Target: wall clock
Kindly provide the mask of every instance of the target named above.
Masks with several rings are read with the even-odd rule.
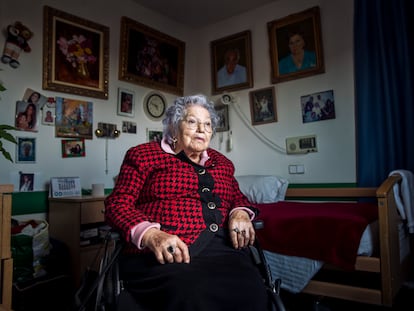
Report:
[[[150,92],[144,99],[144,111],[148,118],[152,120],[157,121],[161,119],[165,113],[167,104],[166,105],[166,100],[162,94],[154,92]]]

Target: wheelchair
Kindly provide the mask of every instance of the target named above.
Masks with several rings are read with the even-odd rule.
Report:
[[[98,274],[94,281],[90,284],[86,285],[81,285],[75,294],[74,305],[74,310],[79,311],[116,311],[117,307],[118,299],[124,289],[122,282],[119,278],[119,268],[116,260],[123,248],[123,244],[118,233],[109,231],[105,238],[104,251],[100,263]],[[281,279],[273,280],[269,266],[266,261],[263,251],[260,246],[257,238],[255,244],[249,247],[253,261],[259,270],[264,282],[269,299],[269,310],[262,311],[287,311],[280,296],[280,291]],[[256,221],[253,223],[256,230],[263,229],[263,221]]]

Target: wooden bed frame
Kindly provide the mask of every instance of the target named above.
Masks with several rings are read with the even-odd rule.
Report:
[[[355,267],[355,271],[361,271],[378,274],[381,282],[380,288],[369,288],[340,283],[336,281],[327,281],[311,280],[309,284],[304,288],[303,293],[336,298],[370,304],[389,306],[393,305],[394,299],[408,275],[409,265],[409,257],[413,255],[411,250],[410,255],[400,263],[399,235],[397,222],[399,218],[394,196],[393,185],[401,182],[401,176],[397,175],[391,175],[377,188],[288,188],[286,194],[286,200],[325,198],[360,198],[377,197],[379,216],[379,242],[380,248],[379,257],[366,257],[358,256]],[[324,266],[324,270],[333,268]]]

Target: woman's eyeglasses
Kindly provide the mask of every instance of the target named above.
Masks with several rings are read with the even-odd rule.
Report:
[[[204,128],[204,131],[211,133],[212,131],[212,126],[211,121],[202,122],[193,117],[189,117],[183,120],[188,128],[194,130],[196,129],[202,124]]]

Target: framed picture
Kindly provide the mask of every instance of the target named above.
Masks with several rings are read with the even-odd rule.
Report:
[[[109,28],[85,19],[45,6],[44,9],[44,23],[43,34],[44,38],[43,55],[43,89],[91,97],[108,99],[109,48]]]
[[[118,97],[117,114],[122,116],[133,117],[134,117],[135,111],[135,93],[132,91],[126,89],[120,88],[118,90]]]
[[[36,138],[30,137],[16,137],[17,142],[16,147],[17,148],[16,153],[16,162],[19,163],[35,163],[36,161]]]
[[[61,141],[62,147],[62,156],[63,158],[74,157],[85,157],[85,140],[83,139],[70,139],[68,140],[64,139]]]
[[[60,97],[56,97],[56,106],[55,129],[55,137],[77,138],[93,139],[93,134],[92,126],[93,124],[93,107],[92,102],[65,98]]]
[[[229,109],[227,105],[222,105],[215,108],[218,115],[219,115],[220,119],[219,125],[217,126],[216,131],[217,132],[221,132],[228,131],[229,129]]]
[[[41,108],[42,112],[42,124],[45,125],[54,126],[55,124],[55,110],[54,106],[53,108],[46,105],[45,105]]]
[[[232,91],[249,88],[253,87],[252,51],[251,44],[251,31],[244,31],[239,33],[216,40],[211,42],[212,72],[212,94],[218,94],[225,91]]]
[[[250,101],[250,105],[251,117],[252,125],[257,125],[275,122],[277,122],[277,116],[276,103],[275,92],[274,87],[270,87],[252,91],[249,93]]]
[[[153,141],[161,142],[162,138],[163,132],[162,130],[154,129],[147,129],[147,140],[148,142]]]
[[[39,106],[36,104],[22,100],[16,102],[16,106],[15,125],[16,129],[23,131],[36,132],[38,131]]]
[[[22,192],[26,192],[33,191],[34,189],[35,174],[33,173],[26,173],[20,172],[19,183],[19,191]]]
[[[318,121],[330,119],[335,119],[334,96],[333,90],[326,91],[315,93],[307,95],[301,96],[301,100],[302,116],[303,123],[313,122]]]
[[[322,40],[320,21],[320,12],[319,7],[313,7],[307,10],[273,21],[267,23],[268,30],[271,64],[271,79],[272,83],[277,83],[323,73],[325,72],[323,55]]]
[[[137,132],[137,124],[134,122],[126,121],[122,121],[122,132],[125,133],[136,134]]]
[[[175,94],[182,96],[184,85],[184,73],[185,43],[166,34],[160,32],[138,22],[126,17],[122,17],[121,22],[120,47],[119,74],[119,79],[124,81]]]

